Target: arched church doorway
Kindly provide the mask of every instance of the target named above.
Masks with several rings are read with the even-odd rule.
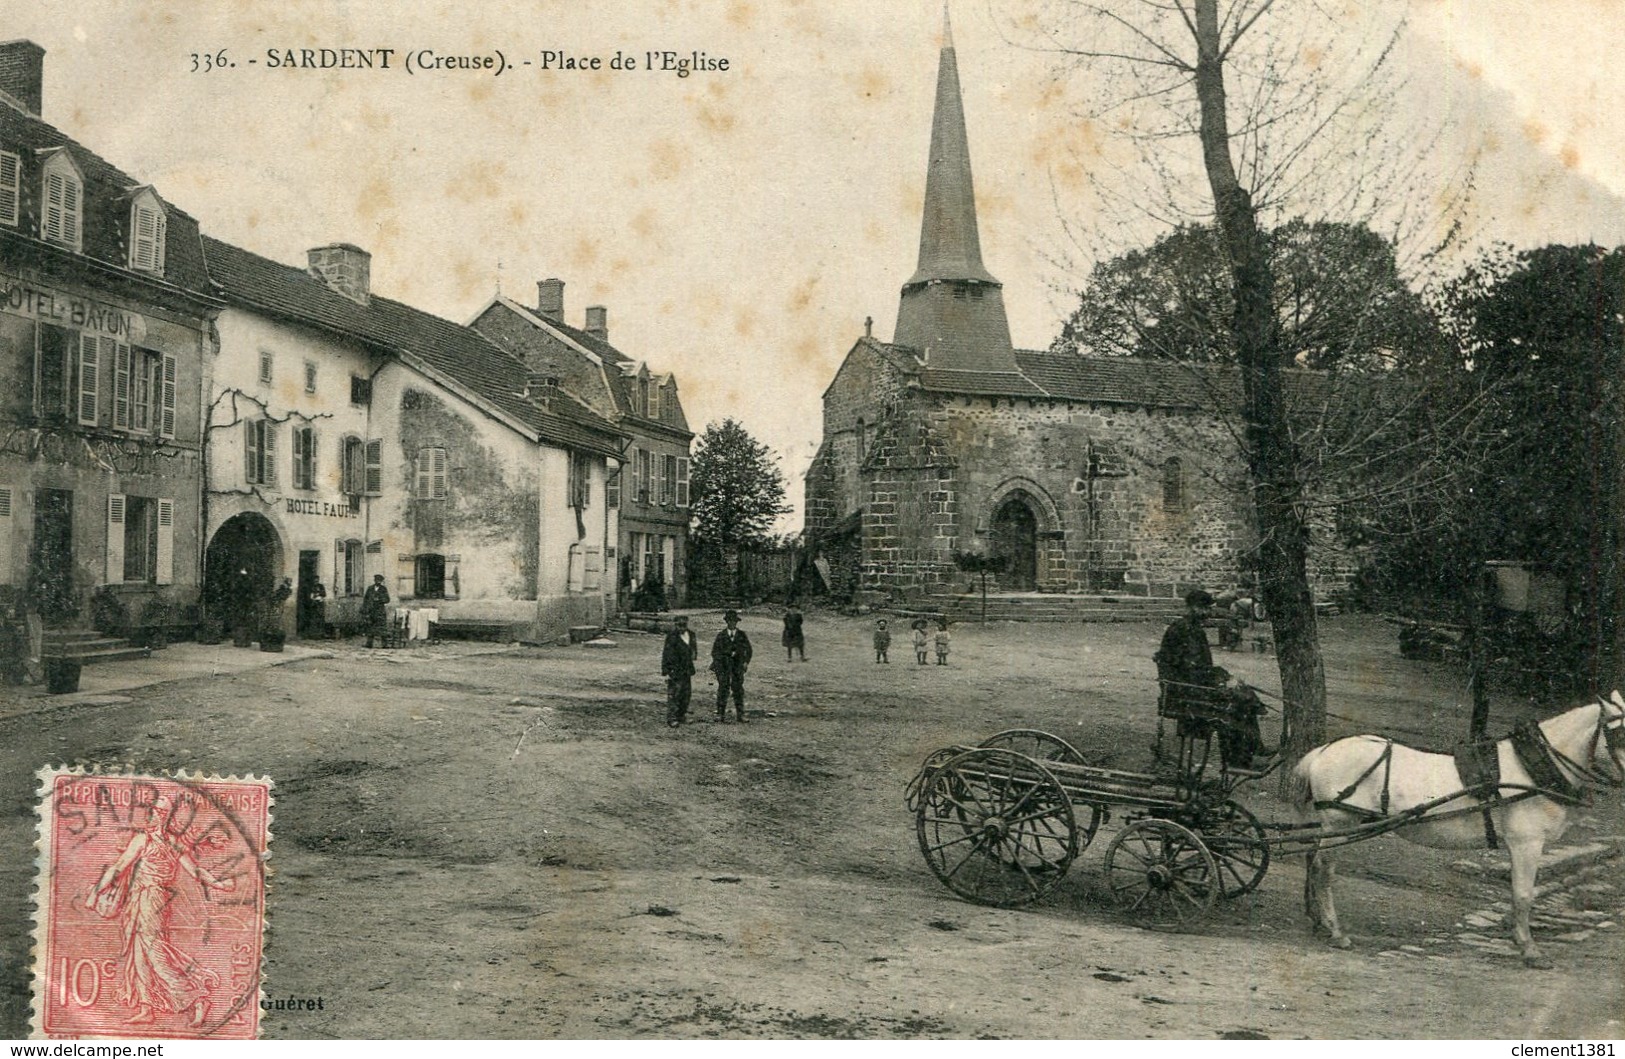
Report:
[[[206,553],[203,598],[207,615],[221,620],[239,642],[257,639],[271,594],[283,576],[283,547],[275,526],[261,514],[248,512],[234,516],[221,525],[210,542]]]
[[[1000,579],[1003,586],[1008,590],[1031,591],[1037,586],[1037,519],[1027,499],[1020,495],[1012,495],[1003,502],[994,515],[992,526],[995,554],[1005,557],[1006,567]]]

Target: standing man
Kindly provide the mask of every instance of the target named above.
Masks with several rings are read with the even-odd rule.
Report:
[[[726,629],[719,634],[713,644],[711,668],[718,682],[717,701],[718,723],[727,723],[726,702],[731,688],[734,701],[736,717],[739,723],[747,723],[743,699],[743,679],[752,657],[752,647],[747,635],[738,628],[739,615],[735,610],[727,610],[724,615]]]
[[[361,611],[363,622],[367,630],[367,638],[366,647],[371,648],[375,637],[384,642],[387,636],[387,606],[391,598],[384,583],[384,575],[375,573],[372,584],[364,592]]]
[[[666,635],[662,652],[661,673],[666,677],[668,698],[667,725],[676,728],[686,721],[691,698],[691,682],[695,669],[697,646],[695,637],[688,627],[688,619],[684,616],[676,616],[672,628]]]
[[[279,585],[270,594],[267,603],[262,632],[271,635],[273,639],[280,637],[285,634],[284,617],[285,604],[293,594],[291,578],[284,577]]]

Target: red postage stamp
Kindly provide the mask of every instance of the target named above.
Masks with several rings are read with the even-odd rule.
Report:
[[[141,1038],[252,1039],[258,1036],[268,848],[272,800],[270,779],[187,775],[102,774],[75,769],[41,769],[33,979],[33,1034],[53,1038]]]

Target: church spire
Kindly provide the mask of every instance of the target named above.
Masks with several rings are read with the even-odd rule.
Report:
[[[1017,372],[1000,283],[984,268],[981,256],[968,141],[951,24],[946,2],[917,269],[902,289],[894,342],[914,348],[932,369],[992,372]]]
[[[950,17],[946,2],[943,13],[943,28],[918,265],[910,284],[943,279],[961,279],[996,282],[982,265],[969,150]]]

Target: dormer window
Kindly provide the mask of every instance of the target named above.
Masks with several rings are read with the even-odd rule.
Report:
[[[0,151],[0,223],[6,226],[15,227],[19,219],[20,187],[20,160],[18,155],[10,152]]]
[[[41,234],[44,239],[69,248],[77,252],[82,248],[83,177],[70,155],[64,150],[58,150],[43,166],[43,211],[41,221]]]
[[[132,203],[130,220],[129,263],[130,269],[161,274],[164,269],[164,257],[166,226],[166,215],[161,202],[150,188],[137,193]]]

